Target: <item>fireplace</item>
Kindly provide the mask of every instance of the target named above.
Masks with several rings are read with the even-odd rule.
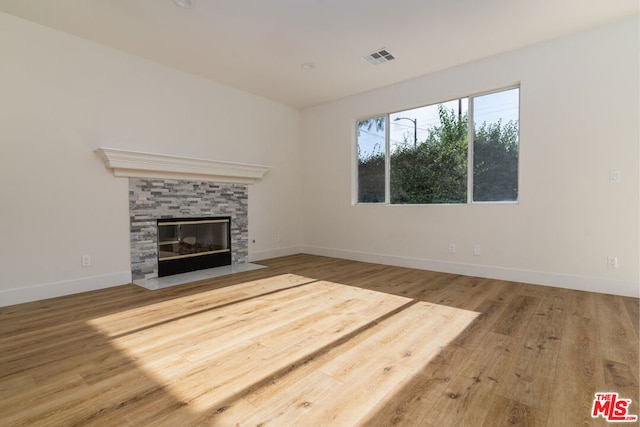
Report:
[[[198,217],[230,217],[228,233],[230,240],[229,249],[232,269],[247,264],[248,252],[248,185],[260,181],[271,168],[270,166],[180,156],[100,147],[96,152],[116,177],[129,177],[129,197],[131,274],[133,281],[157,279],[159,258],[157,219],[193,218]]]
[[[182,255],[193,255],[189,253],[180,253],[179,245],[175,251],[173,246],[178,234],[178,228],[174,226],[162,225],[159,230],[158,223],[165,224],[174,222],[227,219],[227,235],[230,239],[227,253],[219,253],[182,257],[182,259],[195,258],[185,262],[198,264],[207,260],[207,255],[217,255],[213,258],[230,258],[230,266],[246,264],[248,255],[248,193],[247,186],[242,184],[179,180],[162,180],[147,178],[129,178],[131,258],[133,280],[145,280],[157,278],[162,274],[158,271],[161,257],[171,269],[174,260],[164,259]],[[182,252],[186,252],[189,245],[193,245],[193,238],[183,241]],[[194,237],[186,233],[192,224],[186,224],[182,234],[186,237]],[[223,233],[215,242],[211,239],[214,244],[220,244],[219,239],[226,240]],[[166,242],[166,246],[159,246],[159,237]],[[216,228],[222,223],[214,223]],[[166,252],[160,257],[160,251]]]
[[[205,217],[201,218],[181,218],[157,219],[157,232],[158,276],[162,277],[175,274],[227,265],[231,265],[231,248],[230,217]]]

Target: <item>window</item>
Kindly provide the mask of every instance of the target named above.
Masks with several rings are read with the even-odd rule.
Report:
[[[468,97],[357,121],[358,193],[357,203],[428,204],[483,202],[508,202],[517,201],[518,192],[519,110],[519,87]]]
[[[358,122],[358,202],[363,203],[384,203],[386,199],[385,194],[386,158],[386,141],[385,132],[386,116],[381,116]]]

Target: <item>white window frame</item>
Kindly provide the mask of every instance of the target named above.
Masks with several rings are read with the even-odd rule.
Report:
[[[353,205],[394,206],[413,206],[472,205],[503,204],[510,205],[519,204],[520,196],[520,149],[521,145],[520,136],[520,122],[521,84],[517,83],[488,91],[480,92],[443,101],[435,102],[421,106],[381,114],[371,115],[355,120],[356,135],[354,144],[355,162],[354,170],[355,184],[353,188]],[[467,169],[467,203],[438,203],[422,204],[400,203],[394,204],[390,202],[391,198],[390,177],[391,170],[390,159],[390,116],[407,110],[440,104],[464,98],[468,99],[467,113],[469,118],[468,125]],[[497,201],[473,201],[474,149],[474,133],[475,129],[473,99],[478,97],[511,90],[519,88],[518,97],[518,194],[517,200]],[[385,119],[385,202],[358,202],[359,187],[358,162],[358,142],[357,138],[358,122],[365,120],[384,116]]]

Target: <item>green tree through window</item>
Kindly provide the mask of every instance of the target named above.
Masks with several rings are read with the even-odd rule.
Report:
[[[518,191],[518,157],[519,153],[518,122],[519,88],[502,91],[448,102],[358,121],[358,203],[387,203],[385,190],[389,185],[390,204],[430,204],[478,202],[517,201]],[[402,141],[395,140],[387,126],[388,122],[396,122],[406,118]],[[469,134],[469,115],[473,115],[473,133]],[[472,177],[469,177],[468,159],[472,159]],[[465,107],[469,101],[473,107],[469,112]],[[389,165],[389,176],[387,177],[387,161]],[[470,136],[473,144],[469,148]],[[467,194],[471,188],[471,197]]]
[[[384,143],[385,127],[386,120],[384,116],[374,118],[365,120],[358,122],[358,137],[359,141],[364,141],[359,137],[366,134],[368,144],[358,143],[358,202],[363,203],[385,203],[385,158],[386,144]]]
[[[467,115],[457,116],[454,111],[450,111],[439,104],[438,109],[440,124],[431,128],[427,140],[417,145],[405,143],[398,147],[391,155],[391,203],[396,204],[462,203],[466,203],[467,197],[466,191],[467,169]]]

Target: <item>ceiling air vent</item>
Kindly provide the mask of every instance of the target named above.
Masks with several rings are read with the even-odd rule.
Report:
[[[395,58],[386,48],[382,48],[375,51],[363,57],[366,61],[373,65],[377,65],[388,62],[395,59]]]

